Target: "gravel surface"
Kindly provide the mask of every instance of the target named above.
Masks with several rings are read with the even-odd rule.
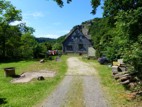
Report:
[[[37,78],[41,76],[44,77],[54,77],[56,73],[52,71],[45,70],[41,70],[38,72],[26,72],[20,75],[20,77],[16,78],[15,77],[12,81],[11,79],[11,83],[25,83],[30,82],[33,78]]]
[[[102,91],[100,87],[98,79],[93,76],[85,76],[83,77],[84,81],[84,93],[85,103],[86,107],[108,107],[106,102],[102,93]]]
[[[95,75],[96,72],[95,71],[93,67],[87,63],[85,63],[81,61],[77,58],[76,57],[72,57],[68,59],[68,71],[66,75],[79,75],[77,76],[85,75],[83,76],[88,75],[92,75],[90,76]]]
[[[43,105],[43,106],[40,107],[59,107],[63,104],[67,93],[70,88],[70,85],[72,81],[72,76],[66,76],[59,86],[57,88],[48,98]]]
[[[84,101],[83,107],[109,107],[103,95],[103,93],[100,85],[99,80],[96,75],[96,71],[92,66],[87,63],[81,61],[76,57],[72,57],[67,60],[68,65],[68,70],[65,77],[61,83],[59,85],[47,99],[41,107],[62,107],[64,106],[62,105],[66,105],[66,102],[69,102],[70,98],[68,97],[70,90],[75,88],[76,86],[73,85],[74,82],[78,82],[78,80],[74,78],[80,78],[82,85],[81,85],[83,89],[83,93],[82,93],[83,98],[80,98],[81,100],[83,99]],[[71,104],[75,106],[65,106],[64,107],[78,107],[77,104]],[[75,95],[72,94],[70,97]]]

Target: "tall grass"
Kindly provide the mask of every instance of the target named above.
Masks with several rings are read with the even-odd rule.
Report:
[[[25,61],[9,63],[0,64],[0,102],[0,106],[5,107],[31,107],[41,102],[45,99],[48,95],[57,85],[62,79],[67,70],[67,66],[66,62],[67,56],[62,56],[60,62],[56,62],[55,60],[52,61],[48,61],[44,63],[39,63],[39,61]],[[22,72],[39,71],[39,70],[46,69],[51,70],[56,72],[56,76],[53,78],[47,78],[43,81],[34,80],[28,83],[18,84],[14,84],[10,83],[11,77],[5,77],[4,74],[3,68],[5,68],[6,67],[16,67],[16,74],[21,74]]]

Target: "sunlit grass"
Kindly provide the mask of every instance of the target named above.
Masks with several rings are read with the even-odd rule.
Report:
[[[9,63],[0,64],[0,100],[3,100],[0,102],[0,106],[5,107],[31,107],[43,101],[48,95],[57,85],[62,79],[63,78],[65,73],[67,70],[67,66],[66,62],[67,56],[62,56],[60,62],[56,62],[55,60],[51,61],[47,61],[44,63],[39,63],[39,61],[24,61]],[[3,68],[5,68],[6,67],[15,67],[16,69],[16,74],[20,74],[24,72],[38,71],[41,70],[46,69],[57,72],[56,73],[56,76],[53,78],[47,78],[43,81],[39,81],[35,79],[28,83],[18,84],[14,84],[10,83],[11,77],[5,77],[4,74]]]

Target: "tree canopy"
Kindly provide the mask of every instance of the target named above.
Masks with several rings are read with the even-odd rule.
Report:
[[[34,35],[33,37],[33,32],[36,31],[32,28],[25,25],[27,24],[21,23],[22,24],[12,26],[11,23],[17,21],[21,21],[22,19],[21,10],[17,10],[10,2],[5,0],[1,0],[0,3],[0,59],[4,61],[8,59],[8,60],[13,59],[17,59],[28,58],[32,58],[39,55],[38,54],[41,52],[37,52],[38,48],[38,43],[36,41]]]
[[[101,0],[91,0],[91,5],[93,9],[91,13],[94,14],[96,13],[96,9],[100,4]],[[53,0],[61,7],[65,6],[64,5],[64,4],[63,0]],[[66,0],[67,3],[71,3],[73,1],[71,0]]]
[[[90,34],[92,35],[93,43],[94,41],[94,46],[97,50],[97,56],[99,57],[103,55],[107,56],[110,60],[111,61],[118,60],[116,59],[123,58],[126,63],[130,65],[132,69],[130,71],[138,72],[139,76],[141,75],[142,69],[142,48],[141,44],[142,34],[142,11],[142,1],[138,0],[105,0],[103,8],[104,8],[104,17],[99,19],[93,19],[93,23],[91,27],[90,28]]]

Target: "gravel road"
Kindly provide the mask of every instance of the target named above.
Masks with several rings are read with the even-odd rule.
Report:
[[[47,99],[44,103],[44,104],[39,107],[109,107],[103,95],[103,93],[100,85],[99,80],[96,75],[96,71],[94,67],[93,67],[87,63],[81,61],[76,57],[71,57],[67,60],[68,66],[68,70],[64,79]],[[84,90],[81,92],[79,91]],[[80,84],[77,84],[78,83]],[[71,92],[72,91],[74,92]],[[76,92],[77,91],[79,92]],[[72,94],[69,94],[70,93]],[[83,95],[80,95],[81,94]],[[71,100],[73,101],[70,101]]]

